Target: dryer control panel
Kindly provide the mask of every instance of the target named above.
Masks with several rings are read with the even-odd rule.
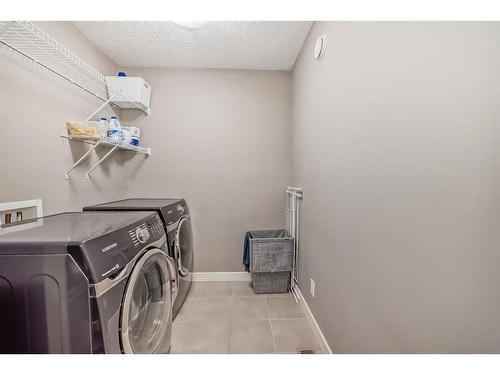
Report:
[[[182,199],[168,206],[162,208],[162,211],[164,214],[166,225],[167,227],[178,222],[181,217],[189,215],[189,211],[186,203],[184,199]]]

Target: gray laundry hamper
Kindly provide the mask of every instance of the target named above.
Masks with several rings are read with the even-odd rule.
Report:
[[[250,269],[253,286],[255,293],[284,293],[288,291],[290,284],[291,271],[293,266],[294,244],[294,239],[286,234],[284,229],[276,230],[258,230],[250,231],[251,237],[249,241]]]

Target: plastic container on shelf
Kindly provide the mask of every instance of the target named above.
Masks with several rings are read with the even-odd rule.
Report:
[[[99,122],[105,126],[107,127],[105,128],[107,128],[109,124],[107,118],[105,117],[101,117]]]
[[[83,122],[73,121],[69,121],[66,123],[68,136],[76,139],[91,140],[98,140],[107,136],[107,127],[101,123],[96,121],[87,121]]]
[[[124,134],[124,142],[138,147],[140,138],[141,133],[140,129],[136,127],[123,127],[124,133],[127,133],[126,135]]]
[[[122,127],[117,117],[113,116],[112,116],[108,124],[107,137],[117,141],[121,141],[122,140],[123,130],[122,132]]]
[[[132,135],[128,127],[122,127],[122,133],[120,141],[125,144],[131,144],[131,139]]]
[[[107,76],[105,77],[108,90],[108,95],[114,99],[111,102],[122,108],[139,108],[143,110],[147,113],[149,113],[152,86],[141,77],[127,77],[125,72],[119,72],[117,76]]]

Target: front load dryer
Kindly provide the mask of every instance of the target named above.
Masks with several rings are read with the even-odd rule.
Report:
[[[168,255],[166,237],[161,220],[155,212],[141,212],[103,213],[82,212],[60,214],[22,222],[0,229],[0,353],[168,353],[171,341],[172,311],[176,273],[174,261]]]
[[[184,199],[176,198],[133,198],[123,200],[100,204],[83,208],[84,211],[150,211],[157,212],[163,222],[167,235],[170,253],[171,257],[175,258],[178,274],[178,292],[173,309],[174,319],[182,306],[189,292],[192,280],[193,262],[193,242],[190,213],[187,205]]]

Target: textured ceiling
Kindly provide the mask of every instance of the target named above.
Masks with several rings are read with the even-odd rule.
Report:
[[[208,22],[198,29],[191,29],[180,26],[172,22],[126,21],[98,21],[94,22],[73,22],[99,49],[112,58],[117,65],[125,67],[178,67],[277,70],[291,70],[311,26],[312,22],[280,21],[259,21],[255,22],[245,21],[218,21]]]

